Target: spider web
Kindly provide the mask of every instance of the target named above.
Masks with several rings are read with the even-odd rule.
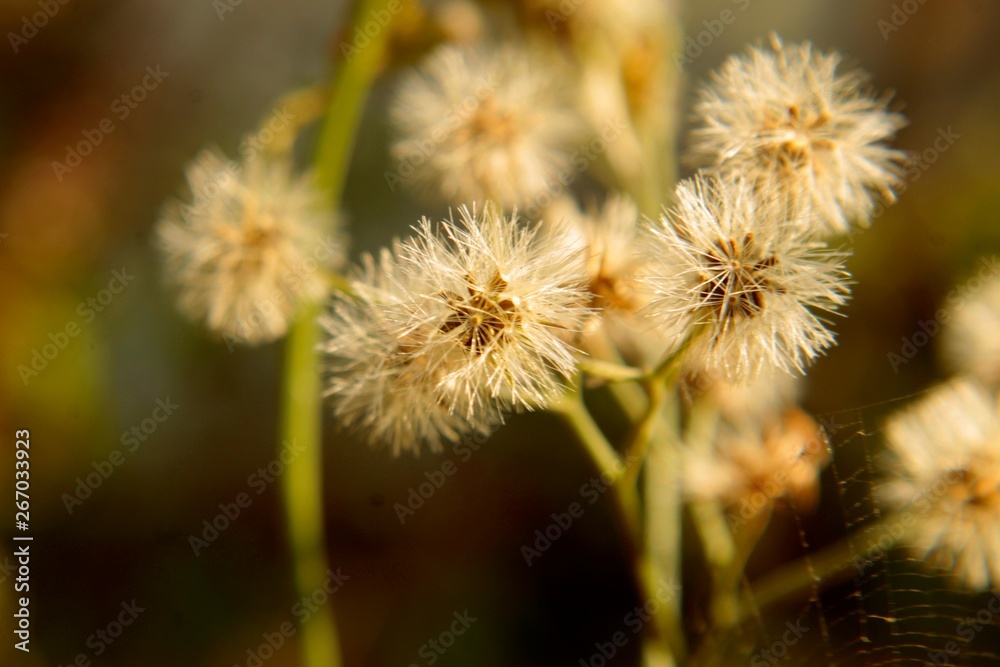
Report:
[[[889,525],[866,534],[860,542],[846,541],[853,565],[837,573],[823,575],[823,563],[832,542],[842,542],[847,535],[879,525],[883,516],[875,500],[875,491],[880,475],[876,461],[879,438],[871,426],[877,420],[865,417],[875,405],[817,417],[829,436],[832,462],[824,474],[822,504],[814,513],[792,512],[800,550],[799,556],[811,581],[804,596],[764,608],[755,604],[752,617],[737,630],[735,637],[715,664],[764,666],[782,664],[822,667],[950,665],[973,667],[1000,665],[1000,615],[989,609],[1000,609],[1000,596],[963,592],[949,575],[926,563],[919,553],[889,545]],[[889,402],[907,402],[912,396]]]

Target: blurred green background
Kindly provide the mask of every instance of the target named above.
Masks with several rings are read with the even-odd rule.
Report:
[[[163,285],[150,234],[163,200],[183,193],[183,168],[201,147],[215,144],[230,154],[284,92],[324,79],[343,26],[345,2],[227,0],[221,17],[216,1],[68,0],[26,43],[9,36],[26,33],[24,19],[40,11],[38,0],[3,0],[0,11],[0,225],[0,357],[0,423],[5,453],[0,464],[0,498],[12,496],[14,430],[31,429],[33,650],[28,656],[11,650],[11,521],[4,519],[0,547],[2,665],[68,665],[82,652],[99,665],[247,665],[248,656],[286,621],[294,621],[294,594],[276,483],[257,494],[248,477],[275,460],[281,345],[231,352],[180,317]],[[425,646],[466,609],[476,620],[436,665],[576,665],[611,635],[636,603],[606,506],[598,503],[529,568],[519,549],[573,501],[593,472],[576,444],[549,415],[518,415],[466,461],[452,451],[395,458],[325,425],[328,559],[349,578],[333,597],[348,666],[431,665]],[[859,438],[875,451],[880,417],[943,376],[934,339],[896,372],[886,359],[938,309],[948,291],[977,269],[980,256],[1000,255],[1000,49],[1000,5],[982,0],[899,2],[860,0],[713,0],[682,3],[684,30],[694,37],[727,7],[738,17],[686,67],[687,90],[729,54],[775,30],[790,42],[810,38],[821,48],[839,50],[873,74],[876,88],[896,90],[893,106],[910,119],[896,146],[921,153],[949,128],[958,138],[910,183],[900,201],[853,241],[854,298],[837,325],[840,344],[811,372],[805,406],[849,428],[833,435],[847,470],[860,466]],[[431,210],[402,191],[389,192],[381,175],[390,165],[386,109],[398,71],[390,71],[369,100],[344,202],[355,254],[378,247]],[[458,471],[402,526],[392,507],[450,458]],[[772,564],[802,551],[793,521],[778,517],[754,562]],[[818,544],[844,531],[845,523],[828,473],[824,503],[806,527]],[[253,502],[196,557],[188,541],[243,491]],[[115,126],[76,168],[58,175],[52,166],[107,117]],[[133,600],[145,611],[98,658],[92,637]],[[67,510],[65,498],[117,450],[123,460],[82,503]],[[121,439],[168,399],[179,407],[131,450]],[[147,66],[169,73],[125,116],[116,100],[147,78]],[[36,349],[66,343],[37,375],[23,376]],[[896,4],[918,8],[897,30],[883,33]],[[293,636],[265,664],[297,665]],[[135,276],[120,293],[105,292],[116,270]],[[611,664],[634,664],[634,645]],[[60,337],[75,322],[79,335]]]

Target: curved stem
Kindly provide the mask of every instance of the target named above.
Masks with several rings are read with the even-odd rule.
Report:
[[[660,586],[657,581],[656,570],[646,553],[642,522],[641,503],[638,492],[634,485],[625,485],[617,483],[625,468],[623,462],[592,417],[583,402],[579,392],[573,392],[553,406],[552,410],[563,418],[566,423],[574,432],[608,485],[608,490],[613,502],[615,518],[626,550],[636,587],[643,600],[660,600]],[[648,639],[659,645],[660,652],[672,656],[680,656],[683,651],[683,636],[680,630],[680,623],[671,604],[660,604],[660,610],[650,628],[653,634]]]
[[[323,469],[322,462],[320,378],[316,347],[319,339],[318,318],[323,304],[315,303],[301,307],[288,338],[282,397],[282,439],[299,447],[299,453],[288,465],[283,490],[288,536],[294,562],[295,582],[299,596],[310,596],[327,584],[328,571],[323,520]],[[389,29],[382,29],[365,47],[352,51],[352,56],[341,63],[335,75],[315,160],[315,181],[334,209],[339,207],[358,124],[369,90],[381,64]],[[303,621],[301,641],[305,667],[340,667],[342,661],[332,607],[329,602]],[[360,0],[354,7],[351,26],[360,26],[374,10],[385,8],[386,0]]]
[[[612,382],[622,382],[642,379],[647,374],[642,369],[596,358],[589,357],[578,360],[578,368],[586,374]]]

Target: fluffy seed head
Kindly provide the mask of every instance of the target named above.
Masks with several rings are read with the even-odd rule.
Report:
[[[784,45],[774,36],[772,50],[751,47],[744,56],[732,56],[700,91],[694,111],[701,124],[692,134],[692,159],[725,174],[747,177],[767,192],[779,188],[789,199],[808,208],[807,223],[833,234],[849,231],[852,221],[866,226],[877,203],[895,201],[893,187],[899,183],[905,155],[884,145],[904,123],[903,116],[887,111],[888,98],[875,98],[869,91],[869,76],[857,70],[838,71],[841,55],[815,52],[810,44]]]
[[[806,364],[834,343],[834,338],[820,314],[831,313],[845,302],[848,291],[841,255],[808,238],[794,211],[775,198],[764,198],[744,181],[729,182],[699,177],[678,184],[675,208],[666,212],[652,228],[646,244],[652,267],[644,280],[656,296],[647,309],[678,340],[693,333],[695,340],[686,352],[687,368],[738,382],[754,380],[763,368],[772,367],[789,372],[802,372]]]
[[[364,431],[372,444],[388,444],[396,455],[406,450],[418,453],[424,442],[434,451],[440,450],[443,439],[454,441],[464,436],[486,437],[500,416],[486,404],[475,413],[456,403],[461,397],[444,397],[438,386],[448,369],[448,361],[426,347],[427,329],[412,325],[423,281],[413,281],[401,268],[394,253],[383,248],[378,260],[366,254],[361,268],[352,282],[352,295],[336,295],[331,312],[320,321],[329,335],[323,349],[329,359],[330,379],[325,394],[334,397],[334,412],[343,425]]]
[[[943,348],[949,365],[958,372],[974,376],[990,386],[1000,386],[1000,265],[994,257],[984,262],[978,274],[966,282],[966,292],[949,308],[950,312],[944,332]]]
[[[544,192],[569,165],[569,150],[583,125],[570,108],[557,65],[509,45],[495,50],[471,50],[446,45],[431,55],[420,71],[409,75],[401,84],[400,92],[390,111],[400,138],[391,151],[398,162],[397,172],[388,176],[390,188],[412,177],[413,183],[435,190],[448,202],[493,200],[506,209],[527,204]]]
[[[509,408],[531,408],[546,404],[561,387],[561,381],[575,373],[574,351],[570,344],[589,312],[582,259],[565,237],[539,237],[535,230],[518,225],[516,214],[505,217],[495,205],[488,204],[481,209],[460,207],[459,220],[442,222],[437,229],[424,218],[415,237],[400,245],[401,263],[412,280],[424,282],[412,325],[428,331],[426,349],[433,355],[449,358],[449,368],[441,382],[442,392],[473,408],[485,398]]]
[[[935,564],[951,572],[966,586],[975,590],[997,589],[1000,584],[1000,424],[1000,411],[996,397],[971,380],[958,379],[935,389],[921,401],[893,416],[886,425],[886,437],[894,459],[890,469],[895,477],[881,489],[883,498],[892,505],[912,507],[919,513],[914,532],[907,535],[910,545],[930,556]]]
[[[781,501],[788,502],[797,509],[808,509],[814,506],[819,494],[819,474],[830,460],[829,444],[823,431],[810,416],[798,409],[791,409],[762,428],[757,425],[743,424],[737,427],[723,426],[711,448],[695,447],[687,451],[684,481],[687,495],[698,498],[715,498],[731,506],[745,504],[754,513],[769,504]],[[741,512],[741,518],[750,519]]]
[[[582,212],[572,198],[564,195],[545,210],[546,228],[561,233],[568,230],[575,244],[584,256],[593,313],[585,328],[585,335],[580,342],[583,349],[590,351],[592,347],[605,345],[609,336],[618,349],[630,359],[653,362],[668,343],[658,336],[659,330],[638,314],[649,302],[651,295],[642,280],[648,261],[647,255],[639,251],[641,231],[637,206],[631,198],[622,194],[614,194],[600,207]]]
[[[327,392],[335,401],[335,411],[346,423],[365,427],[373,441],[388,441],[396,451],[416,448],[422,440],[437,449],[441,441],[488,433],[508,410],[543,406],[561,389],[562,381],[575,372],[576,363],[571,340],[589,313],[582,260],[566,238],[543,240],[489,203],[483,209],[460,207],[459,221],[449,220],[435,226],[425,218],[416,229],[415,236],[382,253],[378,262],[367,258],[364,271],[353,284],[354,297],[339,297],[324,324],[331,337],[325,348],[332,357],[332,379]]]
[[[278,158],[254,157],[241,164],[230,163],[216,151],[204,151],[186,171],[193,200],[190,204],[171,203],[158,223],[157,236],[165,261],[168,280],[179,289],[179,307],[190,319],[203,321],[209,330],[230,340],[253,345],[282,337],[299,302],[322,298],[325,292],[322,267],[340,265],[344,259],[343,243],[331,214],[324,208],[323,199],[308,176],[295,177],[290,164]]]

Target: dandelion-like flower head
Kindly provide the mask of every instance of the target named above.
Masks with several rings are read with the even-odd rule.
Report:
[[[866,225],[878,203],[895,201],[893,187],[899,183],[904,154],[884,145],[904,123],[903,116],[887,111],[887,98],[876,98],[868,92],[868,76],[859,71],[838,72],[841,55],[816,52],[809,43],[786,45],[775,37],[772,50],[751,47],[745,56],[732,56],[700,91],[694,112],[702,125],[692,132],[692,158],[726,175],[746,177],[768,192],[780,190],[787,199],[807,208],[806,222],[828,233],[848,232],[852,223]]]
[[[544,406],[562,387],[563,381],[575,373],[576,361],[572,339],[589,313],[582,259],[566,238],[541,241],[535,230],[519,225],[515,215],[506,216],[489,203],[481,209],[460,207],[458,221],[450,220],[435,225],[425,218],[416,228],[416,235],[382,254],[378,263],[367,258],[366,269],[353,284],[354,297],[340,297],[325,324],[331,336],[325,350],[333,356],[333,378],[327,392],[335,398],[335,410],[348,423],[367,427],[373,440],[389,441],[397,451],[415,447],[423,440],[435,448],[443,439],[454,440],[466,433],[485,433],[509,410]]]
[[[886,426],[886,437],[894,458],[893,472],[896,477],[882,488],[882,497],[889,503],[918,513],[914,531],[907,539],[912,545],[932,558],[937,565],[954,573],[964,585],[976,590],[996,589],[1000,583],[1000,474],[1000,407],[995,396],[972,380],[957,379],[934,390],[917,404],[891,417]]]
[[[230,163],[218,152],[204,151],[188,169],[187,178],[194,200],[189,204],[172,203],[160,221],[157,232],[166,263],[168,279],[179,288],[179,308],[192,319],[204,321],[209,330],[239,343],[256,344],[282,337],[299,302],[322,298],[326,289],[321,269],[340,265],[344,259],[343,242],[332,215],[325,209],[322,195],[312,184],[308,174],[297,178],[286,160],[258,155],[240,164]]]
[[[398,178],[405,181],[411,169],[413,182],[435,190],[448,202],[493,200],[506,209],[526,205],[546,191],[569,165],[569,149],[583,125],[571,109],[556,65],[535,54],[507,46],[492,50],[477,50],[448,46],[433,53],[421,70],[405,79],[390,113],[402,138],[393,146],[393,155],[399,162]]]
[[[847,290],[841,255],[810,239],[797,219],[798,211],[787,207],[777,198],[765,198],[745,181],[728,182],[700,176],[677,185],[675,208],[665,212],[648,236],[647,251],[653,263],[645,280],[655,296],[647,310],[679,339],[690,335],[694,340],[687,354],[689,368],[741,382],[754,379],[764,367],[774,367],[788,372],[804,370],[805,364],[835,342],[821,314],[834,311],[846,301]]]

